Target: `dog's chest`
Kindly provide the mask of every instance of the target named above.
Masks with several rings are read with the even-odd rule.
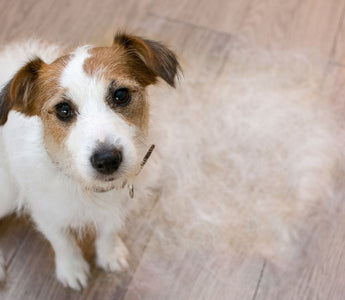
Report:
[[[80,190],[76,185],[72,186],[66,187],[66,181],[60,184],[55,182],[50,188],[27,195],[24,205],[31,215],[37,215],[40,219],[45,218],[51,220],[51,223],[55,223],[64,228],[70,227],[77,229],[84,227],[89,224],[97,226],[104,223],[111,223],[112,225],[121,224],[126,211],[126,202],[120,194],[115,191],[97,195],[92,193],[92,195]],[[37,216],[33,217],[37,220]],[[59,188],[61,188],[59,193]]]

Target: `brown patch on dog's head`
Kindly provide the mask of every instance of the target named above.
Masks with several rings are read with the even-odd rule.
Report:
[[[133,77],[141,86],[145,87],[148,85],[156,83],[157,77],[161,77],[165,81],[171,86],[175,87],[175,79],[181,69],[175,54],[161,43],[122,33],[115,35],[113,46],[109,47],[94,48],[90,50],[91,57],[86,60],[85,67],[86,73],[92,75],[99,70],[106,73],[105,75],[115,75],[115,71],[117,76],[122,73],[127,77]]]
[[[142,129],[146,129],[148,122],[148,104],[145,98],[145,93],[144,88],[149,85],[157,82],[157,77],[160,77],[173,87],[175,86],[175,79],[180,69],[179,64],[174,53],[163,45],[161,43],[125,34],[116,34],[112,47],[102,47],[89,49],[90,56],[84,63],[84,71],[91,76],[101,76],[105,81],[109,82],[109,87],[106,100],[111,108],[124,116],[125,120],[133,124]],[[112,95],[117,88],[127,88],[131,94],[132,100],[128,106],[122,107],[114,105],[112,101]]]

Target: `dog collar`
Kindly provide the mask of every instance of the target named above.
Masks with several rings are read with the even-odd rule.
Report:
[[[143,168],[147,161],[150,157],[152,153],[155,148],[155,146],[153,143],[151,146],[144,157],[140,165],[140,169],[139,170],[135,176],[135,177],[139,175],[139,174]],[[129,185],[128,183],[129,194],[130,198],[134,199],[134,185],[135,184],[131,183]]]

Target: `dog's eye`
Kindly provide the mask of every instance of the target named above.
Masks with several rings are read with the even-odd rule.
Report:
[[[56,114],[57,117],[62,121],[68,121],[72,119],[75,113],[73,109],[70,105],[69,103],[63,102],[64,103],[60,103],[55,106]]]
[[[128,89],[126,88],[120,88],[115,91],[113,96],[115,104],[117,105],[124,106],[128,105],[131,99],[130,93]]]

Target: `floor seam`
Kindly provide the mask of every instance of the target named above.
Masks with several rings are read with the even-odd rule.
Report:
[[[258,282],[256,286],[252,300],[256,300],[257,295],[261,285],[262,280],[264,273],[265,268],[266,266],[266,262],[264,262],[262,266],[258,280]]]

